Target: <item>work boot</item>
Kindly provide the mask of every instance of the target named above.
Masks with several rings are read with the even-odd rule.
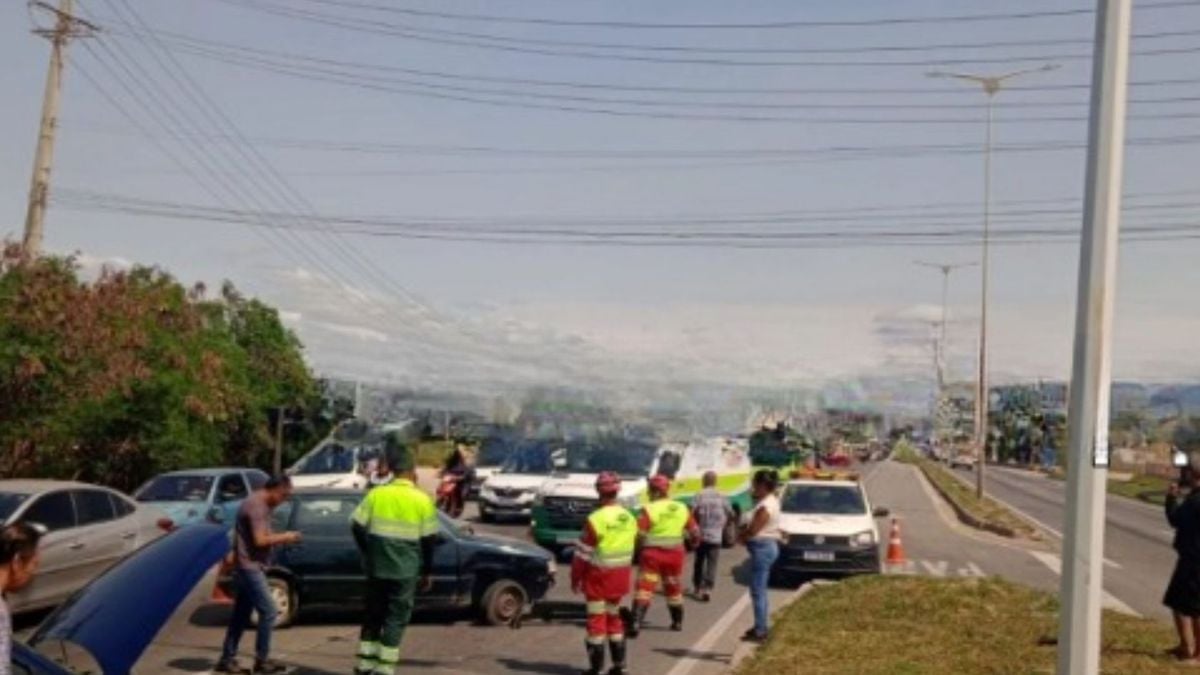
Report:
[[[670,630],[677,632],[682,631],[683,623],[683,614],[684,608],[680,605],[670,605],[669,609],[671,620]]]
[[[609,645],[612,663],[612,665],[608,672],[608,675],[625,675],[626,671],[626,643],[622,640],[614,641],[610,640]]]
[[[602,672],[605,660],[605,649],[603,643],[595,644],[588,642],[586,646],[589,662],[589,669],[582,672],[582,675],[602,675]]]
[[[644,605],[635,605],[626,621],[626,637],[632,639],[636,639],[644,625],[648,606]]]

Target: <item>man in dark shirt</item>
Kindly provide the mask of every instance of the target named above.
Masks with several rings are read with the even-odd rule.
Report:
[[[1163,599],[1164,604],[1172,610],[1180,644],[1172,651],[1178,659],[1196,663],[1200,657],[1200,474],[1189,467],[1183,467],[1178,485],[1173,483],[1169,488],[1165,504],[1165,512],[1168,522],[1176,530],[1173,544],[1178,556],[1177,564]],[[1180,500],[1180,485],[1190,490],[1184,499]]]
[[[290,477],[279,476],[270,479],[261,490],[255,492],[243,501],[236,516],[233,544],[235,601],[220,660],[214,669],[218,673],[256,673],[266,674],[281,673],[287,670],[284,666],[269,659],[271,634],[277,613],[270,591],[265,571],[270,562],[272,549],[276,546],[300,542],[300,534],[296,532],[272,533],[270,523],[272,511],[290,498],[292,489]],[[244,669],[237,664],[236,657],[240,640],[247,627],[254,610],[258,615],[255,663],[253,670]]]

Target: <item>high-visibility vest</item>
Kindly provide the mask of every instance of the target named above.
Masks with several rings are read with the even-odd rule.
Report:
[[[423,537],[437,534],[439,527],[436,508],[431,498],[408,480],[396,479],[391,482],[371,489],[352,515],[352,520],[367,529],[368,534],[386,539],[416,542]]]
[[[689,517],[688,507],[677,501],[669,499],[660,499],[649,503],[644,507],[651,526],[645,535],[644,544],[649,547],[672,548],[682,545]]]
[[[615,503],[598,509],[589,515],[588,521],[598,540],[590,557],[592,564],[598,567],[611,567],[615,568],[631,566],[638,533],[638,526],[635,517],[625,508]]]

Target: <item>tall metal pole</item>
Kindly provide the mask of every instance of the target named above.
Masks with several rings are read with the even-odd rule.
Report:
[[[999,82],[985,86],[987,105],[984,158],[983,232],[981,258],[981,308],[976,399],[976,417],[975,421],[976,443],[976,496],[983,498],[988,435],[989,397],[987,356],[990,244],[990,232],[993,119],[994,115],[994,96],[999,87]]]
[[[38,2],[34,6],[51,12],[57,17],[53,29],[36,29],[35,33],[48,38],[51,43],[51,55],[45,83],[44,96],[32,174],[22,246],[23,256],[34,257],[40,252],[43,238],[44,222],[48,199],[50,176],[58,117],[65,46],[70,38],[88,36],[96,27],[73,16],[73,0],[61,0],[57,8]]]
[[[1063,544],[1063,570],[1060,595],[1063,601],[1058,644],[1058,674],[1063,675],[1088,675],[1099,672],[1103,546],[1108,450],[1108,434],[1111,376],[1111,334],[1120,216],[1132,0],[1098,0],[1097,6],[1088,153],[1078,283],[1073,365],[1068,416],[1069,434],[1068,485]]]
[[[981,313],[978,364],[975,403],[976,495],[982,499],[984,491],[984,473],[988,432],[989,392],[987,373],[987,325],[989,286],[991,187],[991,164],[994,106],[994,97],[1008,80],[1028,74],[1058,69],[1058,64],[1047,64],[1040,67],[1015,71],[996,76],[987,76],[939,71],[928,73],[929,77],[950,78],[968,81],[980,85],[987,97],[984,155],[984,190],[981,280]]]

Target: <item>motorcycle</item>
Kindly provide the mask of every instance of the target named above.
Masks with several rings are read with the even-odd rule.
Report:
[[[457,519],[461,516],[464,508],[463,491],[465,476],[461,474],[451,473],[443,473],[436,494],[436,505],[438,509],[452,518]]]

